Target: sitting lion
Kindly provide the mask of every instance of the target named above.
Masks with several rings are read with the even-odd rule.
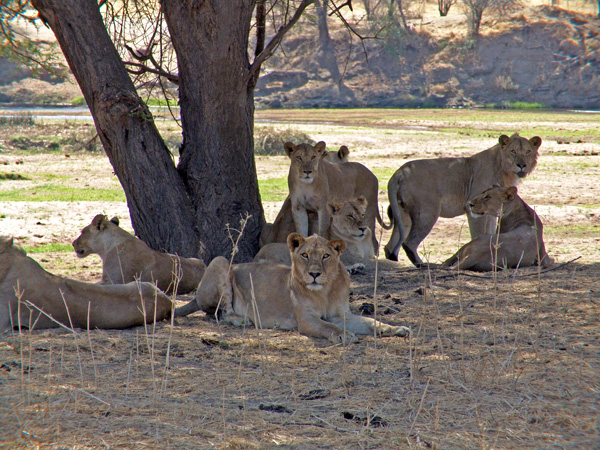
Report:
[[[451,158],[442,158],[410,161],[397,170],[388,183],[388,193],[390,204],[388,212],[394,224],[392,235],[384,250],[387,259],[397,261],[399,248],[403,247],[409,259],[414,265],[419,266],[423,263],[417,252],[417,248],[429,233],[439,217],[451,218],[466,213],[466,203],[489,186],[496,184],[506,187],[516,185],[534,170],[537,163],[538,152],[542,139],[536,136],[528,140],[516,134],[510,137],[501,134],[498,145],[469,157]],[[495,227],[495,219],[491,217],[473,217],[469,215],[468,219],[472,240],[482,234],[493,234]]]
[[[298,329],[303,335],[330,339],[333,343],[357,341],[355,334],[372,334],[376,328],[379,335],[406,336],[410,331],[405,327],[391,326],[371,319],[352,314],[349,308],[349,276],[339,258],[345,247],[345,242],[340,240],[329,241],[317,235],[305,238],[295,232],[287,238],[292,262],[291,267],[278,264],[262,263],[233,264],[230,271],[229,263],[224,257],[217,257],[209,265],[193,301],[175,311],[175,316],[185,316],[200,309],[212,315],[217,311],[223,321],[238,326],[250,322],[266,328]],[[256,303],[253,308],[253,297]]]
[[[130,282],[138,279],[142,281],[155,282],[163,292],[171,293],[176,285],[178,294],[190,292],[196,289],[204,273],[205,265],[201,260],[193,258],[184,258],[173,255],[152,250],[142,241],[119,227],[119,222],[116,217],[110,220],[105,216],[100,214],[95,216],[90,225],[83,228],[81,234],[73,243],[74,250],[80,259],[96,252],[101,257],[103,264],[103,271],[101,284],[121,284]]]
[[[355,162],[348,162],[341,164],[333,164],[323,160],[322,155],[326,144],[321,141],[314,146],[304,143],[297,146],[290,142],[283,144],[291,163],[288,178],[292,216],[295,231],[306,237],[309,232],[324,236],[330,223],[330,213],[327,207],[328,201],[344,201],[363,196],[368,201],[365,222],[371,230],[375,230],[376,219],[385,228],[378,210],[378,181],[375,175],[363,165]],[[309,227],[309,212],[315,212],[318,216],[316,229],[311,231]],[[372,233],[372,241],[375,249],[379,244]]]
[[[326,235],[324,237],[332,240],[339,239],[346,241],[346,248],[340,259],[346,266],[366,261],[375,257],[373,245],[371,238],[372,234],[365,222],[365,215],[368,201],[361,195],[356,199],[340,202],[329,202],[328,207],[332,219]],[[260,249],[254,259],[255,262],[273,262],[291,265],[290,253],[287,244],[281,243],[270,243]]]
[[[444,262],[442,266],[477,271],[492,271],[495,265],[498,269],[505,268],[524,267],[538,265],[538,260],[543,268],[550,266],[555,262],[546,253],[543,237],[543,225],[536,213],[517,194],[517,188],[512,186],[507,188],[496,186],[488,189],[474,198],[469,202],[470,214],[479,216],[488,215],[494,217],[500,217],[498,234],[485,234],[479,236],[459,249],[457,253]]]
[[[277,216],[273,224],[269,223],[264,223],[259,240],[259,246],[262,247],[270,243],[281,243],[285,244],[288,234],[295,232],[293,217],[291,211],[291,201],[289,195],[285,200],[280,211]],[[325,150],[323,153],[323,159],[331,163],[338,164],[348,162],[349,158],[349,148],[343,144],[337,152],[330,152]],[[311,229],[316,228],[317,217],[315,213],[309,213],[309,235]],[[285,253],[287,253],[287,244],[285,247]]]
[[[28,257],[22,249],[14,246],[12,238],[0,238],[0,332],[21,327],[32,329],[51,328],[59,327],[58,322],[68,327],[86,328],[119,329],[142,325],[170,317],[172,309],[172,301],[151,283],[133,282],[123,285],[104,285],[92,284],[53,275],[44,270],[36,261]]]

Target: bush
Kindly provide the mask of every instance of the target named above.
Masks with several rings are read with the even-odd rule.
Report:
[[[258,128],[255,128],[254,139],[254,153],[260,155],[281,155],[285,154],[284,149],[284,143],[289,141],[296,144],[301,143],[309,143],[313,145],[316,143],[311,137],[306,134],[293,129],[277,129],[273,127],[262,127]]]

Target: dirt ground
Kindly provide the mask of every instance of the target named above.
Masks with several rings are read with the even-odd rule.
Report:
[[[357,345],[337,346],[293,332],[230,327],[200,313],[176,321],[122,331],[50,330],[0,335],[0,447],[70,449],[120,448],[317,449],[427,449],[567,449],[600,448],[600,251],[599,156],[600,144],[594,141],[566,144],[544,134],[538,168],[520,187],[520,195],[537,210],[544,223],[546,249],[558,262],[552,270],[539,272],[536,268],[499,271],[497,275],[414,269],[402,254],[398,264],[379,259],[378,264],[352,276],[350,306],[355,313],[374,314],[385,322],[411,326],[411,339],[362,337]],[[457,134],[428,121],[424,118],[399,119],[375,128],[347,118],[343,123],[295,120],[295,126],[334,149],[345,143],[351,150],[350,158],[374,170],[396,168],[411,158],[468,155],[492,146],[499,135],[531,127],[530,123],[482,121],[480,126],[490,134]],[[98,212],[120,217],[122,225],[131,231],[126,205],[121,202],[0,202],[0,235],[14,235],[17,243],[32,248],[51,243],[68,245]],[[104,187],[118,183],[105,157],[87,154],[28,154],[0,153],[0,171],[31,175],[29,181],[0,181],[0,191],[46,182],[35,174],[54,173],[53,183]],[[465,217],[441,219],[419,250],[430,262],[441,262],[469,239]],[[99,281],[101,262],[93,256],[79,261],[72,252],[30,253],[50,272],[90,281]],[[257,157],[259,177],[285,177],[288,163],[283,157]],[[274,219],[279,203],[265,204],[267,219]],[[258,119],[279,120],[282,113],[259,112]],[[388,206],[382,179],[381,205]],[[458,111],[455,128],[462,127]],[[577,128],[587,127],[583,116]]]

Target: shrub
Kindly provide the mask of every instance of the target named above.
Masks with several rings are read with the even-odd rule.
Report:
[[[284,143],[290,141],[296,144],[301,143],[309,143],[314,146],[315,141],[306,134],[293,129],[279,129],[272,127],[261,127],[259,128],[255,128],[254,139],[254,153],[260,155],[281,155],[285,154],[284,149]]]

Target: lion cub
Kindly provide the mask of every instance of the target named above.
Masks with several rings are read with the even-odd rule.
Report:
[[[472,199],[469,203],[470,214],[480,217],[484,215],[500,217],[498,234],[487,234],[481,235],[459,249],[457,253],[443,263],[443,267],[457,267],[461,269],[477,271],[492,271],[496,260],[496,267],[501,268],[527,267],[537,265],[539,260],[542,267],[549,267],[555,262],[546,253],[543,237],[543,225],[535,211],[524,202],[517,194],[517,188],[494,186]],[[497,250],[494,248],[498,244]]]
[[[153,250],[144,242],[119,227],[119,221],[116,217],[110,220],[105,216],[100,214],[95,216],[90,225],[83,228],[81,234],[72,244],[78,257],[83,258],[94,253],[99,254],[103,263],[103,271],[101,284],[122,284],[137,280],[153,282],[164,292],[172,292],[177,283],[177,294],[183,294],[195,290],[200,282],[206,266],[201,260],[194,258],[185,258]]]
[[[325,236],[330,239],[343,239],[346,243],[346,249],[341,256],[341,260],[346,266],[375,258],[375,253],[371,237],[372,232],[365,222],[365,216],[367,205],[367,200],[361,196],[356,199],[340,202],[329,202],[328,207],[332,220]],[[257,263],[266,261],[291,265],[290,253],[286,244],[282,243],[270,243],[261,248],[253,260]]]
[[[200,309],[209,314],[218,313],[223,321],[238,326],[247,323],[254,323],[265,328],[298,329],[301,334],[314,337],[326,338],[335,343],[357,341],[355,334],[372,334],[376,328],[379,336],[407,336],[409,332],[407,327],[386,325],[373,319],[352,314],[349,307],[349,276],[339,258],[345,247],[345,242],[340,240],[329,241],[317,235],[306,238],[296,232],[289,236],[287,241],[292,262],[291,267],[268,263],[250,263],[233,265],[229,271],[229,263],[224,257],[217,257],[209,265],[193,301],[175,311],[175,316],[185,316]],[[257,306],[253,308],[253,296]]]

